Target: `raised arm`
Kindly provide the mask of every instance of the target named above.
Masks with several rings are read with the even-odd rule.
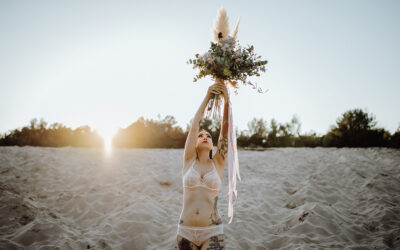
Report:
[[[187,161],[194,158],[196,154],[196,150],[197,138],[199,132],[201,119],[203,118],[204,112],[207,105],[210,99],[212,94],[217,94],[221,93],[219,91],[215,89],[215,84],[209,87],[206,95],[196,113],[192,121],[191,127],[188,134],[185,144],[184,151],[184,162],[188,162]]]
[[[229,100],[226,87],[223,83],[222,85],[219,85],[223,88],[222,92],[224,93],[224,105],[223,118],[221,122],[221,126],[220,133],[218,141],[217,149],[217,153],[215,154],[214,158],[218,161],[219,165],[224,166],[227,157],[228,147],[228,135],[229,119],[228,114],[229,104]]]

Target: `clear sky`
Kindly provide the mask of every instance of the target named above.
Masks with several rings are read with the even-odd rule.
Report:
[[[102,131],[111,131],[121,127],[125,128],[140,117],[155,119],[159,116],[173,115],[183,129],[192,119],[205,95],[211,79],[207,78],[196,83],[192,81],[196,71],[185,62],[196,53],[206,52],[212,39],[211,30],[219,8],[223,6],[228,13],[232,31],[239,15],[241,17],[238,38],[241,45],[254,44],[256,53],[268,60],[267,71],[253,80],[268,93],[262,95],[249,86],[241,86],[236,97],[231,91],[235,127],[245,130],[251,118],[263,118],[269,122],[273,117],[280,123],[289,122],[293,115],[297,115],[302,125],[301,132],[325,133],[341,114],[350,109],[360,108],[375,115],[378,125],[393,133],[400,124],[400,63],[400,1],[388,1],[347,0],[343,1],[128,1],[0,1],[0,133],[27,125],[32,118],[42,118],[49,124],[59,121],[72,129],[85,124]]]

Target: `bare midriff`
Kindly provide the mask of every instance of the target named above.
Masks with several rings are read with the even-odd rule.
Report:
[[[218,214],[217,208],[218,192],[217,190],[212,190],[202,187],[188,188],[184,188],[183,201],[183,209],[180,217],[179,224],[187,226],[202,227],[221,224],[222,222]]]

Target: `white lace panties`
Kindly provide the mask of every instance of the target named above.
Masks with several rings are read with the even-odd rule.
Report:
[[[223,224],[216,225],[204,227],[194,227],[186,226],[179,224],[178,223],[178,227],[177,234],[199,246],[206,240],[213,236],[220,234],[223,234]]]

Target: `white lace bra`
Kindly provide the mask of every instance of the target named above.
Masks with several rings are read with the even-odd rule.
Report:
[[[186,172],[183,177],[183,187],[186,188],[192,188],[201,187],[206,188],[213,191],[218,191],[221,185],[221,180],[217,172],[213,161],[212,164],[214,169],[208,172],[201,179],[201,176],[193,167],[196,161],[195,159],[192,165]]]

